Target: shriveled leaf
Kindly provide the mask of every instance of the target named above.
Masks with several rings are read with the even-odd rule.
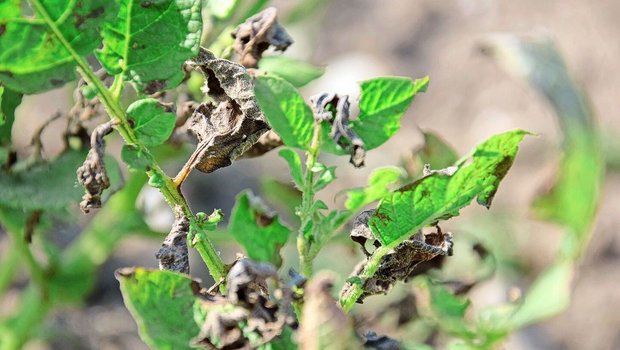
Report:
[[[133,128],[139,140],[146,146],[155,146],[163,143],[169,138],[174,128],[176,118],[174,114],[168,111],[160,104],[158,100],[150,98],[146,98],[133,102],[127,109],[128,118],[133,122]]]
[[[366,187],[354,189],[347,191],[347,199],[345,203],[345,208],[352,212],[360,209],[366,205],[378,200],[387,195],[390,191],[388,186],[397,183],[403,173],[399,168],[393,167],[376,168],[370,175],[368,180],[368,184]]]
[[[315,66],[306,62],[285,56],[268,56],[262,58],[258,66],[259,69],[278,76],[284,79],[290,83],[295,87],[299,88],[320,77],[324,74],[325,70],[324,68]]]
[[[228,230],[238,242],[244,246],[249,257],[257,261],[266,262],[270,262],[277,266],[281,265],[281,258],[279,254],[280,248],[285,244],[289,237],[291,230],[282,224],[278,216],[271,212],[255,197],[248,190],[238,195],[236,204],[232,212]]]
[[[0,175],[0,205],[27,210],[55,210],[65,208],[68,204],[79,202],[83,190],[76,186],[75,172],[86,156],[85,152],[70,151],[62,154],[50,163],[40,164],[21,172]]]
[[[192,280],[189,276],[170,271],[153,271],[139,268],[117,270],[115,275],[119,282],[125,304],[136,321],[141,339],[152,349],[191,349],[190,342],[200,332],[200,327],[194,319],[194,312],[195,304],[199,303],[197,296],[200,287],[196,281]]]
[[[14,91],[8,88],[3,86],[3,91],[1,100],[0,105],[0,112],[1,118],[4,122],[0,124],[0,145],[5,144],[10,144],[11,140],[11,133],[13,124],[15,117],[15,110],[21,103],[22,98],[22,94]]]
[[[359,104],[360,115],[356,119],[351,121],[352,130],[363,140],[367,150],[373,149],[381,145],[397,132],[400,127],[400,118],[404,115],[417,93],[426,91],[429,81],[429,77],[413,80],[401,77],[382,77],[361,82],[361,94]]]
[[[476,148],[469,163],[465,162],[458,163],[458,170],[451,176],[445,175],[439,172],[432,174],[403,187],[384,198],[371,218],[369,224],[373,232],[383,245],[391,245],[400,242],[416,231],[439,220],[445,220],[457,215],[460,209],[466,206],[476,197],[479,204],[489,207],[501,181],[511,166],[517,153],[519,144],[527,132],[520,130],[516,130],[493,136]]]
[[[160,270],[167,270],[187,274],[190,272],[189,257],[187,242],[187,237],[190,230],[190,221],[185,215],[180,215],[175,220],[171,229],[155,256],[159,262],[159,266]]]
[[[76,78],[75,70],[76,64],[68,50],[64,47],[45,22],[42,14],[35,6],[33,18],[23,11],[28,8],[22,1],[8,0],[0,4],[0,12],[2,16],[0,23],[1,32],[0,39],[0,78],[4,85],[16,91],[31,94],[59,87]],[[65,0],[40,0],[43,10],[54,21],[60,32],[78,55],[85,56],[101,44],[99,29],[104,22],[116,14],[117,4],[106,0],[86,0],[77,2]]]
[[[312,137],[314,120],[312,112],[310,108],[295,88],[289,83],[283,79],[272,76],[260,76],[256,78],[255,88],[256,98],[271,127],[280,135],[283,141],[287,146],[305,149],[309,147]]]
[[[176,87],[182,80],[185,74],[182,68],[185,61],[198,53],[202,27],[201,0],[121,0],[119,13],[115,20],[106,23],[102,32],[104,44],[103,50],[97,52],[97,56],[106,70],[112,75],[123,74],[126,81],[132,81],[142,90],[151,93]]]
[[[147,167],[149,163],[149,161],[144,153],[143,153],[137,148],[133,146],[127,145],[123,145],[121,152],[121,157],[123,161],[128,165],[131,171],[142,172],[147,171]]]
[[[294,182],[298,189],[302,189],[304,184],[303,173],[301,162],[301,160],[299,156],[294,150],[289,148],[285,148],[280,151],[279,155],[286,160],[289,166],[292,178]]]

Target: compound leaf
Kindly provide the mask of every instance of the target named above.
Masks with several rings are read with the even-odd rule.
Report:
[[[257,261],[270,262],[277,266],[281,265],[281,258],[279,254],[280,247],[284,245],[288,239],[290,233],[290,229],[282,224],[278,216],[268,212],[268,209],[255,197],[248,191],[244,191],[238,195],[236,204],[232,212],[228,230],[239,243],[245,247],[247,253],[250,258]]]
[[[134,82],[139,89],[150,93],[176,87],[184,78],[183,63],[198,53],[202,27],[201,8],[201,0],[121,0],[119,13],[115,21],[107,22],[102,32],[104,44],[103,49],[97,52],[97,56],[104,67],[111,75],[123,74],[126,80]]]
[[[158,100],[150,98],[146,98],[134,102],[128,107],[127,112],[129,118],[133,123],[133,128],[139,140],[146,146],[155,146],[163,143],[169,138],[174,129],[176,118],[174,114],[166,111],[164,107],[160,104]]]
[[[0,25],[0,79],[7,87],[20,92],[30,94],[44,91],[61,86],[67,82],[75,79],[75,61],[69,52],[44,21],[43,14],[37,11],[31,17],[26,6],[21,6],[22,0],[7,0],[0,4],[1,17]],[[80,1],[58,0],[39,0],[43,9],[55,23],[62,35],[78,55],[85,56],[98,47],[101,42],[99,30],[104,21],[116,14],[116,3],[104,0],[86,0]]]
[[[436,173],[427,176],[397,190],[383,198],[369,222],[372,232],[385,245],[391,245],[401,241],[417,230],[440,220],[444,220],[458,215],[460,209],[466,206],[476,197],[479,204],[489,207],[501,181],[511,166],[517,153],[519,144],[527,132],[520,130],[515,130],[493,136],[476,148],[469,163],[464,160],[457,163],[458,169],[452,176]]]
[[[200,327],[194,317],[196,304],[200,302],[196,295],[200,288],[198,284],[188,276],[170,271],[152,271],[139,268],[117,270],[116,277],[119,281],[125,304],[137,323],[141,339],[152,349],[191,349],[190,341],[199,334]]]
[[[307,149],[311,142],[313,131],[314,118],[311,110],[294,86],[285,80],[274,76],[259,76],[255,82],[255,94],[260,107],[272,127],[282,139],[287,146],[303,149]]]

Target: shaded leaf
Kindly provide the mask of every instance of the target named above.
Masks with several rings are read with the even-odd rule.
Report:
[[[294,151],[295,150],[288,148],[280,150],[279,155],[286,160],[289,166],[292,178],[294,182],[298,189],[302,189],[304,182],[303,173],[300,156]]]
[[[104,48],[97,52],[97,56],[105,69],[112,75],[123,74],[126,80],[134,82],[139,89],[151,93],[176,87],[185,76],[182,67],[185,61],[198,53],[202,27],[201,0],[121,0],[119,13],[115,20],[107,22],[102,32]]]
[[[299,88],[320,77],[324,74],[325,70],[324,68],[315,66],[306,62],[285,56],[268,56],[262,58],[259,63],[258,68],[264,71],[278,76],[284,79],[290,83],[295,87]]]
[[[295,88],[289,83],[283,79],[272,76],[258,76],[255,82],[255,91],[257,100],[270,125],[280,136],[285,144],[290,147],[296,147],[304,150],[308,148],[312,139],[314,120],[312,112],[310,108]]]
[[[64,47],[44,21],[42,15],[36,10],[34,18],[23,12],[26,7],[21,5],[22,1],[10,0],[0,4],[2,34],[0,37],[0,80],[13,90],[29,94],[40,92],[62,86],[67,82],[76,79],[75,69],[76,63],[68,50]],[[116,3],[104,0],[86,0],[77,2],[64,0],[41,0],[41,5],[57,26],[63,36],[79,56],[86,56],[101,44],[99,28],[105,21],[115,15],[117,7]]]
[[[185,275],[170,271],[153,271],[140,268],[117,269],[115,275],[119,282],[125,304],[136,321],[141,339],[152,349],[191,349],[190,342],[200,331],[199,326],[194,319],[194,309],[199,300],[196,296],[200,288],[197,282]]]
[[[79,202],[83,190],[75,185],[75,172],[86,156],[85,152],[70,151],[62,154],[50,163],[40,164],[26,170],[15,173],[3,173],[0,177],[0,204],[4,206],[26,210],[55,210],[64,208],[69,204]]]
[[[174,128],[176,119],[175,114],[169,112],[160,104],[158,100],[150,98],[135,100],[127,109],[127,113],[137,137],[145,146],[155,146],[164,143],[170,136]]]
[[[145,154],[140,151],[137,147],[129,145],[123,145],[121,152],[121,157],[123,161],[128,165],[131,171],[139,172],[143,172],[147,171],[149,161]]]
[[[460,209],[466,206],[476,197],[479,204],[489,207],[501,181],[511,166],[517,153],[519,144],[527,132],[520,130],[516,130],[493,136],[476,148],[471,158],[471,163],[462,162],[457,164],[459,169],[451,176],[435,173],[425,177],[399,189],[383,199],[369,222],[371,229],[383,245],[391,245],[400,242],[413,232],[440,220],[444,220],[457,215]]]
[[[287,241],[290,233],[290,229],[283,225],[277,215],[270,213],[263,203],[262,203],[248,191],[244,191],[237,196],[237,201],[232,213],[228,229],[230,233],[238,242],[244,246],[249,257],[254,260],[264,262],[270,262],[277,266],[281,265],[281,258],[279,254],[279,250]]]
[[[22,94],[14,91],[6,87],[2,86],[3,91],[1,100],[0,105],[0,117],[3,121],[0,125],[0,145],[6,144],[10,144],[11,140],[11,136],[12,128],[15,117],[15,110],[21,103],[22,98]]]
[[[441,169],[449,167],[458,160],[458,156],[455,150],[441,138],[433,132],[423,131],[424,142],[424,146],[419,150],[417,154],[422,164],[429,164],[434,169]]]

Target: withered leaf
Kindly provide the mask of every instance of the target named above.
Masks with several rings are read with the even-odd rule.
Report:
[[[366,154],[364,142],[349,126],[349,116],[350,104],[348,100],[348,95],[341,95],[330,93],[323,93],[310,98],[312,108],[316,120],[323,122],[329,122],[331,126],[330,138],[337,144],[350,153],[350,163],[358,168],[364,165],[365,154]]]
[[[110,182],[104,164],[105,142],[103,137],[112,132],[112,123],[108,122],[97,126],[91,135],[91,148],[88,153],[83,165],[78,168],[76,172],[78,183],[84,187],[86,192],[80,205],[81,210],[86,214],[93,208],[101,208],[101,196],[104,190],[110,187]]]
[[[363,336],[364,340],[364,347],[369,349],[382,350],[398,350],[402,349],[402,348],[399,342],[391,338],[384,335],[378,335],[373,331],[369,331]]]
[[[452,254],[452,236],[451,232],[443,233],[437,225],[437,232],[424,235],[421,231],[398,245],[389,253],[383,256],[379,268],[373,277],[362,281],[364,291],[357,302],[362,303],[365,297],[376,294],[386,294],[397,281],[406,281],[410,278],[426,271],[435,265],[421,265],[436,258]],[[356,219],[351,238],[362,246],[363,251],[369,259],[372,255],[366,249],[364,245],[370,239],[376,247],[380,246],[380,242],[376,240],[368,226],[368,221],[373,211],[362,212]],[[356,266],[353,276],[359,275],[368,261],[364,261]],[[352,281],[345,286],[342,292],[344,295],[352,285]]]
[[[159,268],[162,270],[169,270],[182,273],[189,274],[190,270],[187,241],[187,236],[190,227],[190,223],[187,217],[181,214],[175,221],[170,232],[165,239],[156,256],[159,262]]]
[[[196,68],[203,73],[206,79],[205,90],[213,101],[201,104],[195,109],[188,121],[188,127],[196,136],[198,140],[198,147],[186,165],[187,169],[196,168],[203,172],[208,173],[229,165],[253,145],[269,128],[259,107],[254,96],[252,79],[243,66],[224,59],[216,58],[209,50],[201,49],[199,55],[193,63]]]
[[[269,7],[248,19],[237,27],[232,34],[234,40],[234,49],[240,57],[241,64],[249,68],[256,68],[264,52],[271,46],[280,51],[284,51],[293,43],[292,39],[283,27],[277,21],[277,10],[273,7]]]

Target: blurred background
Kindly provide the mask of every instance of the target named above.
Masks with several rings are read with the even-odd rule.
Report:
[[[333,196],[345,188],[364,185],[371,170],[379,166],[406,164],[406,159],[423,144],[422,130],[435,132],[462,154],[493,134],[520,127],[538,134],[525,140],[513,168],[501,186],[490,211],[476,205],[466,209],[461,217],[446,222],[443,228],[454,233],[458,243],[452,261],[459,261],[459,235],[481,239],[491,249],[499,266],[494,277],[475,286],[470,294],[473,311],[508,300],[514,288],[526,289],[539,273],[553,262],[565,233],[563,227],[535,219],[530,206],[536,195],[551,184],[561,162],[563,137],[555,107],[524,77],[506,68],[506,61],[488,50],[499,33],[509,33],[521,37],[543,38],[554,41],[573,79],[579,84],[591,103],[593,117],[600,128],[606,169],[592,236],[571,283],[572,301],[566,312],[513,335],[503,349],[620,349],[620,231],[620,121],[616,108],[620,86],[620,40],[620,2],[615,0],[586,1],[582,0],[513,1],[487,0],[330,0],[280,0],[272,2],[296,43],[284,54],[326,67],[325,75],[302,89],[304,96],[326,91],[358,95],[358,81],[382,75],[419,77],[430,76],[431,82],[427,92],[418,96],[402,121],[402,130],[385,145],[367,155],[366,167],[357,170],[347,165],[347,158],[325,157],[324,163],[339,165],[336,182],[319,195],[328,204],[338,205]],[[154,255],[161,243],[161,238],[134,236],[124,239],[111,257],[97,273],[96,286],[83,305],[54,311],[45,321],[41,339],[30,343],[27,349],[146,349],[137,334],[137,327],[124,305],[113,270],[130,265],[158,267]],[[237,193],[247,187],[264,196],[272,180],[289,181],[288,169],[275,151],[257,159],[243,160],[209,175],[194,172],[184,189],[193,210],[208,212],[220,207],[228,217]],[[25,98],[18,111],[12,137],[25,154],[34,131],[57,111],[66,112],[72,104],[72,86]],[[339,273],[340,286],[360,257],[358,251],[338,237],[333,245],[328,245],[316,260],[316,270],[329,269]],[[153,231],[168,231],[173,218],[156,190],[146,187],[139,197]],[[404,294],[408,287],[401,284],[387,297],[370,297],[358,314],[384,307]],[[26,280],[25,276],[11,287],[0,304],[0,315],[10,312]],[[58,224],[51,235],[64,245],[79,233],[80,225]],[[215,241],[225,261],[231,261],[241,249],[222,236]],[[55,155],[62,145],[54,143],[54,123],[43,135],[46,154]],[[192,262],[193,273],[209,285],[209,278],[196,255]],[[288,244],[284,260],[294,266],[296,259],[293,244]],[[183,161],[167,164],[168,173],[178,171]],[[390,327],[377,323],[374,327],[390,335]],[[112,154],[119,154],[119,142],[108,147]]]

